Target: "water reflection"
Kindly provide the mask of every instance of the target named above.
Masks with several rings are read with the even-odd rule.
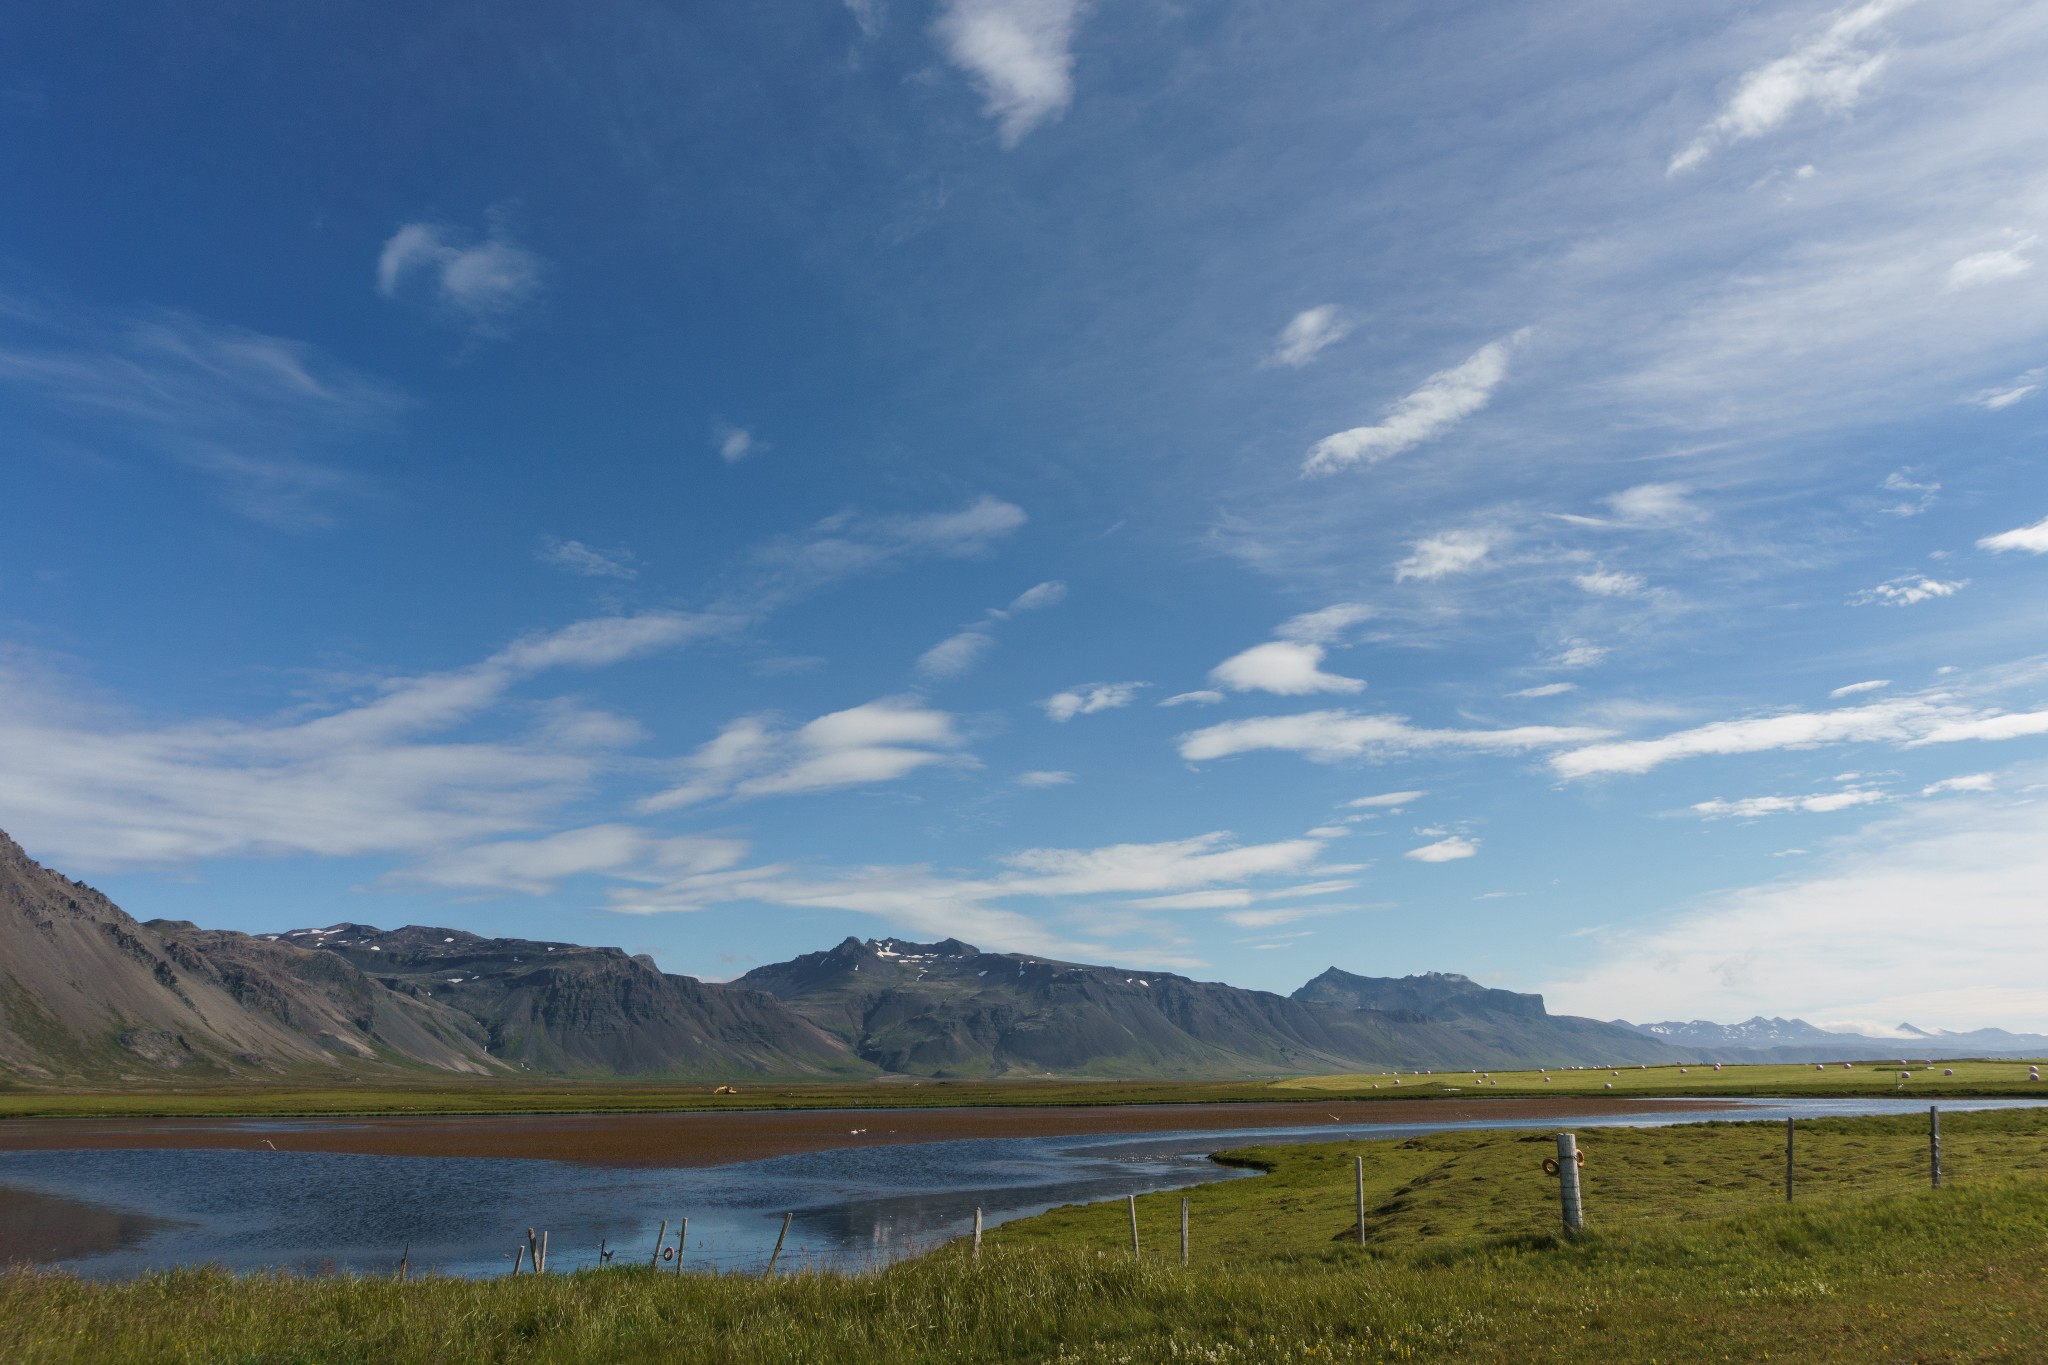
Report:
[[[602,1245],[622,1264],[653,1255],[658,1226],[690,1219],[685,1269],[753,1270],[765,1264],[785,1212],[794,1213],[784,1265],[858,1267],[909,1255],[966,1232],[979,1205],[989,1226],[1056,1207],[1245,1176],[1207,1161],[1208,1152],[1249,1145],[1359,1139],[1390,1140],[1455,1129],[1528,1128],[1527,1118],[1485,1121],[959,1141],[807,1153],[714,1168],[616,1169],[534,1160],[404,1157],[236,1150],[0,1152],[0,1202],[25,1203],[18,1192],[80,1200],[121,1219],[122,1237],[76,1248],[57,1262],[96,1277],[117,1277],[175,1264],[215,1263],[234,1269],[389,1272],[409,1242],[413,1267],[472,1277],[505,1273],[530,1226],[550,1231],[550,1270],[596,1266]],[[1916,1100],[1816,1100],[1706,1103],[1689,1113],[1556,1120],[1544,1127],[1652,1126],[1710,1118],[1774,1119],[1925,1111]],[[55,1251],[5,1243],[7,1220],[0,1217],[0,1261]],[[1942,1105],[1951,1110],[2012,1107],[2037,1101],[1977,1101]]]

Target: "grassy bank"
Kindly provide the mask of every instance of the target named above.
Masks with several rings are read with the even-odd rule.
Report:
[[[1904,1095],[1917,1097],[2028,1096],[2048,1099],[2048,1083],[2028,1081],[2026,1061],[1954,1061],[1914,1071],[1902,1084],[1896,1062],[1825,1067],[1776,1065],[1530,1072],[1338,1075],[1251,1081],[997,1081],[739,1082],[735,1094],[715,1094],[713,1083],[508,1082],[330,1087],[270,1085],[79,1091],[0,1089],[0,1117],[281,1117],[676,1112],[760,1109],[915,1108],[962,1106],[1077,1106],[1127,1104],[1220,1103],[1500,1096],[1841,1096]]]
[[[30,1362],[700,1362],[1245,1362],[1414,1360],[1627,1362],[1756,1361],[2039,1361],[2048,1326],[2048,1123],[2031,1113],[1952,1117],[1950,1181],[1940,1192],[1924,1188],[1924,1131],[1892,1120],[1803,1126],[1815,1174],[1791,1207],[1767,1189],[1773,1129],[1724,1125],[1586,1134],[1589,1234],[1567,1242],[1554,1234],[1554,1187],[1536,1168],[1546,1135],[1463,1134],[1376,1145],[1366,1247],[1357,1246],[1350,1145],[1254,1150],[1239,1156],[1271,1174],[1195,1191],[1195,1261],[1182,1270],[1172,1232],[1179,1195],[1141,1200],[1144,1257],[1131,1257],[1123,1205],[1064,1210],[994,1230],[979,1262],[961,1246],[877,1274],[673,1278],[637,1268],[481,1282],[243,1277],[191,1270],[110,1286],[27,1272],[0,1276],[0,1358]]]

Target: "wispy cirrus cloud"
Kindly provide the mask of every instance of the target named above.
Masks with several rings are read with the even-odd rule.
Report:
[[[1295,315],[1280,332],[1262,363],[1266,366],[1301,368],[1311,363],[1325,349],[1343,339],[1352,329],[1352,324],[1335,305],[1327,304],[1306,309]]]
[[[637,578],[639,572],[632,552],[623,549],[599,550],[578,541],[544,536],[536,552],[536,557],[542,562],[585,577],[606,577],[630,580]]]
[[[1984,537],[1977,542],[1977,547],[1994,553],[2003,553],[2016,550],[2036,554],[2048,554],[2048,517],[2042,521],[2008,531]]]
[[[981,620],[971,623],[927,650],[916,660],[915,671],[927,681],[945,681],[962,676],[971,671],[994,645],[996,625],[1017,615],[1054,607],[1066,599],[1067,587],[1064,582],[1053,580],[1040,583],[1020,594],[1003,609],[989,608]]]
[[[1841,790],[1794,797],[1768,796],[1726,800],[1718,798],[1693,804],[1692,811],[1708,818],[1734,818],[1753,819],[1775,814],[1792,813],[1828,813],[1886,802],[1892,799],[1890,793],[1871,787],[1851,786]]]
[[[1073,40],[1085,8],[1082,0],[943,0],[933,30],[949,59],[966,74],[984,99],[984,112],[997,123],[999,140],[1007,148],[1014,147],[1036,127],[1063,114],[1073,101]]]
[[[1402,855],[1407,859],[1427,863],[1441,863],[1464,860],[1476,856],[1479,850],[1478,841],[1464,837],[1453,835],[1407,851]]]
[[[402,224],[383,245],[376,266],[377,293],[388,299],[416,298],[435,307],[446,317],[482,337],[502,336],[510,318],[533,302],[542,288],[543,269],[540,257],[511,240],[503,214],[488,214],[485,233],[479,234],[446,224],[421,221]]]
[[[1075,717],[1129,706],[1136,698],[1139,691],[1149,686],[1146,682],[1084,683],[1059,692],[1039,703],[1049,719],[1063,724]]]
[[[1897,578],[1853,594],[1848,600],[1851,605],[1908,606],[1955,595],[1968,585],[1968,580],[1941,581],[1919,573]]]
[[[680,766],[684,780],[638,803],[642,813],[655,813],[725,798],[741,799],[807,794],[894,781],[931,765],[961,761],[964,742],[950,714],[925,707],[914,698],[893,696],[828,714],[792,728],[768,716],[742,717],[731,722]]]
[[[1502,538],[1498,532],[1485,529],[1449,531],[1412,543],[1410,554],[1395,565],[1395,581],[1434,581],[1454,575],[1472,572],[1483,566]]]
[[[1355,693],[1365,689],[1365,681],[1323,671],[1321,666],[1330,643],[1340,640],[1350,628],[1374,616],[1374,610],[1365,604],[1345,602],[1293,617],[1276,631],[1278,639],[1247,649],[1215,666],[1209,677],[1218,687],[1239,692],[1262,691],[1279,695],[1306,695],[1316,693]],[[1208,700],[1205,694],[1196,693],[1170,698],[1164,704],[1175,704],[1187,700]]]
[[[1303,476],[1327,475],[1352,466],[1376,464],[1441,435],[1485,407],[1506,377],[1510,354],[1532,334],[1527,328],[1486,345],[1459,364],[1429,376],[1420,387],[1391,405],[1379,424],[1352,428],[1324,438],[1311,447],[1302,464]]]
[[[335,452],[387,430],[407,403],[396,389],[337,364],[308,344],[178,313],[160,312],[109,325],[15,308],[0,310],[0,381],[32,399],[57,406],[153,458],[164,459],[204,476],[231,510],[284,530],[331,526],[336,503],[366,491],[363,476],[335,461]]]
[[[1888,63],[1891,54],[1880,46],[1883,21],[1912,4],[1915,0],[1870,0],[1837,12],[1823,30],[1787,54],[1753,69],[1742,76],[1724,107],[1667,166],[1667,175],[1675,176],[1698,167],[1718,149],[1773,132],[1809,103],[1833,114],[1853,107]]]
[[[877,516],[850,509],[830,516],[797,533],[773,538],[751,553],[736,585],[719,597],[721,611],[758,613],[856,576],[877,573],[922,559],[970,559],[982,557],[1028,522],[1022,508],[986,493],[957,510],[913,515]]]
[[[1969,706],[1950,695],[1935,693],[1819,712],[1794,711],[1715,722],[1655,738],[1598,743],[1561,752],[1549,760],[1555,772],[1568,779],[1617,774],[1641,774],[1670,762],[1693,758],[1808,749],[1855,743],[1883,743],[1908,748],[1973,740],[1994,741],[2048,734],[2048,711],[2016,712]]]
[[[1289,715],[1225,722],[1179,736],[1178,751],[1186,761],[1199,762],[1260,750],[1295,752],[1318,762],[1442,749],[1510,753],[1582,743],[1611,733],[1595,727],[1526,726],[1503,729],[1431,729],[1412,726],[1403,716],[1365,715],[1347,710],[1328,710]]]
[[[603,751],[637,734],[635,728],[569,704],[546,713],[541,724],[497,739],[454,738],[451,733],[493,718],[520,684],[559,669],[596,669],[719,633],[731,623],[673,612],[598,618],[519,639],[477,663],[449,671],[379,679],[362,689],[368,696],[309,706],[260,721],[203,720],[153,727],[73,701],[70,689],[13,668],[0,672],[0,824],[45,852],[90,869],[180,863],[203,858],[422,854],[528,829],[584,790],[600,770]]]

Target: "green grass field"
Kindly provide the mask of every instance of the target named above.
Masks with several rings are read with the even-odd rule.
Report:
[[[2028,1081],[2026,1061],[1965,1062],[1913,1069],[1912,1079],[1901,1084],[1896,1064],[1813,1067],[1781,1065],[1634,1069],[1536,1072],[1459,1073],[1314,1076],[1274,1081],[995,1081],[741,1082],[735,1095],[714,1095],[712,1083],[620,1082],[485,1083],[342,1087],[202,1086],[84,1092],[0,1087],[0,1117],[230,1117],[681,1112],[739,1109],[1019,1106],[1254,1102],[1577,1094],[1635,1096],[1801,1096],[1805,1095],[2048,1096],[2048,1083]]]
[[[2048,1097],[2048,1083],[2029,1080],[2029,1060],[1953,1060],[1922,1067],[1911,1052],[1899,1058],[1843,1064],[1703,1065],[1600,1068],[1576,1070],[1352,1074],[1303,1077],[1273,1082],[1273,1090],[1284,1092],[1308,1091],[1344,1098],[1457,1094],[1461,1096],[1608,1094],[1631,1096],[1697,1096],[1926,1095],[2003,1095]]]
[[[253,1277],[187,1270],[109,1286],[35,1272],[0,1275],[0,1359],[56,1365],[144,1362],[742,1362],[1049,1362],[1570,1361],[1588,1365],[1771,1360],[1847,1365],[1889,1360],[2040,1363],[2048,1336],[2048,1113],[1945,1115],[1946,1186],[1927,1189],[1924,1120],[1829,1120],[1800,1125],[1800,1199],[1783,1203],[1781,1127],[1715,1124],[1648,1130],[1585,1130],[1588,1233],[1570,1241],[1556,1234],[1555,1184],[1539,1171],[1549,1133],[1443,1134],[1406,1142],[1253,1149],[1233,1157],[1268,1174],[1192,1190],[1194,1254],[1190,1268],[1177,1265],[1178,1192],[1140,1199],[1142,1257],[1131,1256],[1124,1205],[1064,1209],[992,1230],[979,1262],[960,1243],[879,1273],[671,1277],[636,1268],[484,1281]],[[1358,1246],[1352,1157],[1369,1156],[1367,1245]]]

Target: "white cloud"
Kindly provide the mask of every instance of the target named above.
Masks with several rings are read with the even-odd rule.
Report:
[[[442,224],[419,222],[403,224],[383,246],[376,270],[377,289],[385,298],[402,298],[416,281],[424,282],[429,297],[449,314],[481,334],[496,334],[506,320],[539,294],[542,271],[540,258],[508,239],[501,216],[491,215],[484,237]]]
[[[1645,581],[1638,575],[1604,570],[1576,576],[1573,582],[1581,589],[1591,594],[1602,596],[1629,596],[1641,593],[1645,587]]]
[[[394,389],[337,365],[304,343],[173,313],[157,313],[105,333],[85,325],[0,309],[10,340],[0,343],[0,382],[86,417],[95,443],[106,443],[110,431],[132,440],[153,459],[165,459],[210,479],[229,508],[260,522],[289,529],[327,526],[335,500],[363,492],[361,477],[324,459],[329,448],[352,444],[387,428],[406,403]]]
[[[1605,501],[1619,520],[1634,525],[1651,525],[1672,523],[1697,518],[1698,512],[1688,499],[1690,491],[1685,485],[1673,483],[1649,483],[1628,488],[1609,496]]]
[[[1279,638],[1301,642],[1326,644],[1336,641],[1351,627],[1372,617],[1376,611],[1365,603],[1341,602],[1330,606],[1298,615],[1283,623],[1275,633]]]
[[[634,825],[610,824],[569,830],[542,838],[481,843],[438,854],[386,879],[394,884],[417,883],[455,890],[491,891],[545,895],[567,877],[592,874],[642,878],[713,872],[733,867],[744,859],[749,846],[742,840],[707,837],[662,838]]]
[[[2048,918],[2040,914],[2040,888],[2048,882],[2048,807],[2037,802],[1998,808],[1971,802],[1917,808],[1908,816],[1874,823],[1801,874],[1693,902],[1651,930],[1602,937],[1589,969],[1543,987],[1555,1010],[1596,1012],[1600,1017],[1737,1019],[1759,1014],[1820,1018],[1908,1019],[1923,1027],[2048,1029],[2048,1008],[2040,988],[2040,963],[2048,958]]]
[[[1907,575],[1853,594],[1848,600],[1851,605],[1907,606],[1954,595],[1967,585],[1968,580],[1946,581],[1935,580],[1924,575]]]
[[[598,749],[635,732],[614,723],[585,724],[576,708],[552,708],[536,732],[503,738],[440,739],[447,732],[479,724],[503,707],[515,686],[552,670],[599,668],[729,628],[714,618],[655,613],[594,619],[521,639],[465,669],[379,680],[364,700],[306,708],[270,721],[199,720],[152,728],[77,703],[74,688],[40,683],[16,670],[0,670],[0,825],[47,854],[83,868],[109,868],[221,857],[417,855],[522,831],[582,792],[601,766]]]
[[[1657,738],[1594,744],[1553,756],[1550,765],[1567,779],[1609,774],[1641,774],[1669,762],[1695,757],[1809,749],[1838,744],[1877,742],[1909,747],[1974,740],[1994,741],[2048,733],[2048,712],[2012,713],[1972,710],[1944,695],[1902,698],[1823,712],[1794,712],[1717,722]]]
[[[1058,580],[1050,580],[1038,584],[1016,597],[1005,610],[1007,614],[1017,614],[1053,607],[1064,601],[1068,591],[1066,583]]]
[[[658,812],[728,796],[739,799],[812,793],[897,780],[927,766],[953,761],[963,743],[949,714],[924,707],[914,699],[895,696],[821,716],[791,731],[763,717],[744,717],[731,722],[682,765],[686,780],[639,803],[642,812]]]
[[[1552,661],[1557,666],[1567,668],[1582,668],[1595,667],[1605,660],[1609,652],[1606,647],[1582,641],[1569,642]]]
[[[1915,516],[1929,511],[1936,505],[1942,485],[1935,481],[1920,482],[1909,476],[1908,471],[1895,471],[1887,476],[1880,486],[1885,491],[1917,495],[1886,509],[1890,514],[1901,517]]]
[[[1996,788],[1996,779],[1991,773],[1978,773],[1938,781],[1923,788],[1920,795],[1929,796],[1953,792],[1976,793],[1989,792]]]
[[[1184,705],[1211,705],[1218,704],[1226,700],[1225,694],[1219,691],[1203,689],[1176,694],[1163,699],[1155,704],[1162,707],[1170,707]]]
[[[1395,565],[1397,581],[1417,580],[1433,581],[1455,574],[1470,572],[1480,567],[1488,557],[1496,542],[1495,533],[1483,530],[1462,530],[1447,532],[1412,543],[1412,553]]]
[[[563,540],[550,536],[542,537],[536,556],[541,561],[580,575],[591,577],[611,577],[630,580],[638,577],[638,569],[633,563],[634,556],[627,550],[600,551],[575,540]]]
[[[1300,312],[1282,329],[1264,363],[1295,368],[1306,366],[1324,349],[1345,337],[1352,329],[1352,325],[1335,305],[1325,304]]]
[[[1259,750],[1294,751],[1319,762],[1369,755],[1394,754],[1440,748],[1509,752],[1581,743],[1609,732],[1586,727],[1521,727],[1499,730],[1418,729],[1394,715],[1364,715],[1346,710],[1327,710],[1287,716],[1264,717],[1223,723],[1179,736],[1178,750],[1183,760],[1198,762]]]
[[[2041,521],[2021,528],[1981,538],[1977,543],[1978,548],[1998,553],[2014,550],[2020,550],[2036,554],[2048,553],[2048,517]]]
[[[977,558],[1027,522],[1026,514],[1015,505],[986,494],[956,511],[912,516],[873,517],[847,510],[822,520],[800,534],[775,538],[754,552],[746,581],[728,596],[724,609],[752,614],[856,575],[878,572],[918,558]]]
[[[2048,378],[2048,366],[2029,371],[2004,386],[1979,391],[1968,401],[1989,411],[1998,411],[2022,401],[2038,390],[2044,378]]]
[[[1312,876],[1325,845],[1308,837],[1261,845],[1240,845],[1225,831],[1179,840],[1078,849],[1029,848],[1000,859],[1006,870],[989,877],[941,876],[922,866],[862,868],[828,876],[804,876],[780,866],[707,872],[674,877],[661,884],[618,888],[612,895],[612,908],[627,913],[689,911],[745,901],[811,909],[834,908],[876,915],[914,932],[970,936],[982,946],[1084,959],[1112,953],[1098,944],[1077,944],[1049,934],[1035,918],[1003,906],[1013,900],[1058,900],[1123,895],[1150,898],[1137,903],[1137,909],[1172,909],[1182,894],[1197,894],[1185,909],[1212,903],[1202,893],[1213,888],[1233,889],[1221,903],[1245,904],[1234,892],[1244,890],[1252,901],[1319,896],[1351,885],[1322,878],[1277,888],[1247,885],[1266,879]]]
[[[1567,682],[1555,682],[1522,689],[1508,694],[1511,698],[1536,699],[1566,694],[1578,690],[1578,684]]]
[[[1485,407],[1506,376],[1509,355],[1530,333],[1526,329],[1484,346],[1460,364],[1429,376],[1419,388],[1390,406],[1380,424],[1354,428],[1325,437],[1308,450],[1302,468],[1304,476],[1327,475],[1360,462],[1371,466],[1442,434]]]
[[[845,0],[845,5],[857,24],[863,41],[871,41],[879,36],[884,26],[886,15],[884,0]]]
[[[1209,677],[1220,686],[1234,691],[1263,691],[1280,695],[1303,695],[1315,693],[1357,693],[1366,687],[1364,680],[1323,672],[1319,666],[1327,651],[1320,645],[1275,640],[1243,651],[1213,668]]]
[[[1948,270],[1947,283],[1949,290],[1957,290],[2018,279],[2032,272],[2035,263],[2026,254],[2039,242],[2038,235],[2030,233],[2011,233],[2009,245],[1972,254],[1955,261]]]
[[[1412,860],[1429,863],[1440,863],[1470,858],[1476,855],[1479,846],[1477,841],[1457,836],[1451,836],[1430,844],[1407,851],[1403,856]]]
[[[1040,789],[1071,784],[1076,780],[1074,772],[1043,770],[1020,773],[1015,780],[1018,785],[1030,788]]]
[[[736,464],[752,455],[765,452],[769,447],[758,439],[746,428],[725,426],[714,429],[713,435],[716,451],[726,464]]]
[[[1038,584],[1013,599],[1006,609],[988,609],[983,620],[966,626],[927,651],[917,661],[915,670],[927,680],[946,680],[959,677],[972,670],[994,643],[994,625],[1015,615],[1051,608],[1064,600],[1068,589],[1062,581],[1046,581]]]
[[[1143,682],[1083,684],[1056,694],[1039,703],[1050,719],[1062,724],[1078,715],[1085,715],[1128,706],[1134,701],[1138,691],[1151,684]]]
[[[1073,39],[1084,7],[1080,0],[942,0],[942,9],[933,29],[950,60],[967,73],[984,100],[984,112],[996,121],[1003,146],[1014,147],[1038,125],[1063,113],[1072,101]]]
[[[1811,103],[1834,114],[1851,108],[1887,63],[1889,54],[1867,45],[1880,36],[1879,24],[1914,0],[1869,0],[1837,13],[1824,31],[1789,54],[1745,73],[1723,110],[1705,126],[1697,138],[1670,160],[1666,174],[1675,176],[1698,166],[1718,148],[1767,134],[1785,123],[1802,106]]]
[[[1694,804],[1691,809],[1707,818],[1756,818],[1773,814],[1800,812],[1809,813],[1825,813],[1885,802],[1891,799],[1888,793],[1871,788],[1851,787],[1843,790],[1800,797],[1771,796],[1747,798],[1731,801],[1716,799]]]
[[[1346,809],[1375,809],[1404,807],[1422,798],[1428,794],[1418,790],[1405,790],[1352,799],[1343,803]]]
[[[1829,698],[1834,699],[1881,690],[1892,685],[1890,680],[1869,680],[1841,686],[1829,692]]]
[[[931,647],[916,662],[916,671],[930,679],[949,679],[961,676],[971,670],[994,642],[986,628],[972,627],[963,630]]]

